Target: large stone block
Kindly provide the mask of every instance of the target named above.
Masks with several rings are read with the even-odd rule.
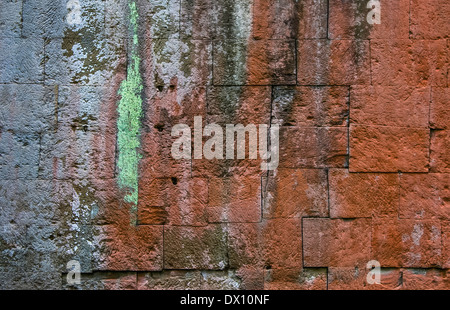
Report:
[[[349,91],[347,87],[333,86],[318,87],[275,87],[273,93],[272,122],[284,126],[307,127],[340,127],[347,126],[349,111]]]
[[[146,273],[139,273],[137,276],[137,288],[140,290],[235,290],[241,288],[241,280],[235,271],[228,270],[221,271],[199,270],[191,270],[187,271],[181,270],[167,270],[169,271]]]
[[[358,219],[348,220],[320,218],[305,218],[303,221],[303,229],[302,233],[303,239],[303,258],[305,267],[346,267],[365,266],[371,259],[371,219]]]
[[[437,88],[432,88],[432,97],[430,109],[430,127],[436,129],[450,129],[450,118],[447,116],[450,115],[450,106],[448,105],[448,101],[450,97],[450,88],[439,88],[435,87]]]
[[[430,88],[424,87],[417,88],[405,86],[398,87],[388,86],[372,86],[368,87],[362,86],[356,86],[351,88],[350,96],[351,100],[351,122],[354,124],[402,127],[428,127],[429,117],[430,95]]]
[[[92,131],[69,127],[61,127],[55,132],[48,132],[43,134],[41,140],[39,171],[40,178],[49,179],[102,179],[114,177],[116,148],[115,149],[116,137],[115,133],[104,130],[100,131]]]
[[[267,269],[289,269],[298,271],[303,268],[302,239],[302,222],[300,218],[284,219],[273,219],[265,221],[262,225],[263,229],[264,259],[264,264]]]
[[[235,223],[229,224],[229,231],[228,242],[230,265],[231,269],[245,266],[255,268],[261,268],[291,271],[288,273],[298,273],[302,268],[302,255],[301,218],[281,219],[277,219],[265,220],[260,223]]]
[[[122,223],[122,225],[113,225],[94,226],[93,231],[94,239],[93,264],[95,270],[122,271],[158,271],[163,269],[163,226],[152,226],[148,225],[138,226],[132,226],[128,223]]]
[[[437,172],[450,173],[450,130],[443,130],[441,131],[432,131],[431,134],[430,157],[430,171]]]
[[[40,135],[35,133],[20,133],[22,132],[15,133],[8,131],[0,132],[0,175],[3,180],[26,179],[35,179],[38,177],[38,173],[40,156]]]
[[[213,42],[214,63],[213,66],[213,85],[295,85],[296,81],[295,42],[292,40],[222,40]]]
[[[411,37],[414,39],[431,39],[450,38],[450,26],[448,22],[448,16],[450,13],[450,2],[443,0],[424,0],[426,1],[412,0],[410,7],[410,21]]]
[[[20,37],[22,32],[22,21],[21,23],[22,15],[22,1],[12,0],[7,0],[0,2],[0,32],[3,36],[12,37]]]
[[[217,123],[223,126],[227,124],[231,124],[235,125],[240,124],[246,125],[251,124],[257,125],[262,124],[269,124],[270,120],[271,102],[271,89],[267,86],[215,86],[207,88],[207,103],[208,123]]]
[[[51,106],[54,111],[50,116],[55,124],[55,131],[59,128],[71,128],[75,130],[97,132],[102,131],[112,133],[116,132],[117,105],[119,98],[116,85],[107,85],[109,87],[76,85],[64,86],[55,85],[47,87],[46,99],[45,104]]]
[[[300,127],[280,127],[280,168],[325,168],[330,167],[343,168],[347,166],[347,158],[348,128],[320,127],[315,128],[311,127],[304,128]]]
[[[423,128],[389,127],[374,126],[352,125],[350,129],[350,172],[357,172],[428,172],[428,165],[429,129]]]
[[[206,211],[208,200],[208,190],[209,188],[207,180],[199,178],[184,178],[180,179],[174,178],[166,178],[164,179],[155,179],[149,180],[145,179],[140,181],[138,209],[138,224],[143,225],[152,225],[165,224],[187,226],[207,226],[207,215]]]
[[[327,290],[327,268],[304,268],[300,271],[296,269],[293,270],[281,268],[279,269],[269,269],[265,270],[264,281],[264,289],[267,290]]]
[[[381,23],[372,25],[368,23],[367,18],[372,8],[368,8],[369,1],[349,0],[331,0],[329,10],[329,35],[330,39],[350,39],[354,38],[359,39],[409,39],[409,0],[385,1],[380,1],[381,15]]]
[[[424,268],[442,266],[441,226],[439,220],[420,220],[391,218],[389,219],[375,219],[373,223],[372,240],[372,258],[380,262],[381,266],[386,267],[420,267]]]
[[[164,269],[194,269],[217,270],[223,270],[228,266],[227,243],[227,233],[226,226],[220,225],[210,225],[206,227],[164,226]]]
[[[1,37],[0,35],[0,84],[13,83],[38,84],[43,82],[44,54],[44,40],[39,38],[23,38]]]
[[[427,85],[436,86],[447,86],[448,55],[447,40],[371,40],[372,82],[375,85],[383,85],[402,86],[406,85],[413,86],[423,86]]]
[[[252,15],[254,0],[226,0],[222,1],[212,1],[212,8],[213,12],[210,20],[213,22],[214,32],[214,38],[221,40],[243,40],[250,38],[252,27]]]
[[[143,49],[142,54],[143,78],[148,88],[144,91],[150,97],[157,95],[161,96],[161,92],[167,88],[176,94],[176,101],[180,106],[183,100],[198,86],[204,86],[210,84],[212,73],[212,66],[211,41],[207,40],[196,40],[185,38],[183,39],[150,39],[146,40],[142,43]]]
[[[21,84],[5,84],[0,86],[0,128],[18,133],[39,133],[54,128],[56,121],[55,110],[55,102],[49,100],[54,89],[36,84],[31,84],[27,85]]]
[[[354,173],[349,173],[348,170],[338,169],[331,169],[329,172],[330,212],[331,218],[346,218],[396,216],[398,209],[399,189],[398,178],[397,174]]]
[[[297,81],[299,85],[365,85],[370,84],[371,75],[370,74],[370,53],[368,40],[299,40],[297,51]]]
[[[363,265],[362,268],[354,267],[334,267],[328,268],[328,289],[333,290],[397,290],[402,288],[402,273],[401,269],[387,268],[381,268],[380,281],[381,283],[377,284],[377,283],[370,284],[367,280],[369,270]]]
[[[118,71],[124,70],[125,58],[125,46],[121,40],[110,40],[97,34],[87,35],[82,31],[80,32],[75,32],[62,38],[58,38],[46,41],[45,48],[45,84],[50,85],[58,84],[63,85],[77,84],[80,85],[95,85],[102,86],[113,80]]]
[[[259,174],[251,175],[243,175],[237,174],[230,177],[215,177],[208,180],[209,188],[208,209],[207,207],[208,222],[212,223],[223,222],[260,222],[262,216],[261,207],[261,178]]]
[[[215,2],[207,0],[181,0],[180,19],[180,38],[189,37],[196,39],[212,39],[215,33],[214,13],[213,8],[216,3],[224,3],[222,2]]]
[[[136,272],[106,271],[96,271],[91,273],[81,273],[80,278],[81,284],[67,284],[67,275],[68,274],[64,273],[62,278],[63,288],[68,290],[72,289],[83,290],[137,290],[137,277],[138,277]]]
[[[283,0],[270,1],[254,0],[253,17],[253,37],[257,39],[265,38],[274,39],[299,38],[311,39],[312,38],[327,38],[327,2],[322,0],[318,1],[309,0],[307,1]]]
[[[450,278],[449,271],[447,270],[436,269],[432,268],[428,269],[422,268],[416,269],[407,269],[402,272],[403,285],[403,289],[408,290],[450,290]]]
[[[106,3],[102,0],[45,0],[41,1],[23,0],[23,12],[22,33],[24,37],[62,38],[78,32],[87,38],[95,37],[104,33],[104,23],[105,17],[104,12]]]
[[[289,218],[316,217],[324,217],[328,216],[328,187],[327,174],[325,170],[313,169],[286,169],[280,168],[266,178],[264,178],[263,185],[264,190],[263,193],[263,214],[264,218]]]
[[[404,174],[400,175],[400,194],[399,217],[407,219],[429,219],[434,218],[439,219],[448,219],[450,215],[450,174],[428,173],[430,174]]]

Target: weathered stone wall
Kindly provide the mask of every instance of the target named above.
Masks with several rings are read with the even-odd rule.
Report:
[[[0,289],[66,289],[67,261],[78,260],[82,271],[80,289],[393,289],[450,289],[450,92],[449,88],[450,4],[449,0],[381,0],[381,24],[370,25],[366,20],[368,0],[0,0]],[[259,160],[176,160],[171,156],[172,128],[179,123],[193,126],[194,116],[202,116],[204,124],[280,124],[280,163],[276,171],[261,171]],[[373,259],[381,263],[381,284],[368,284],[366,264]]]

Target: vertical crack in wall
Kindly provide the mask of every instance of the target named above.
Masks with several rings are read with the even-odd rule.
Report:
[[[121,97],[117,109],[118,113],[117,128],[117,135],[118,157],[117,163],[118,173],[118,187],[126,192],[124,201],[132,204],[131,214],[133,222],[133,215],[136,216],[138,199],[138,167],[141,156],[138,150],[140,147],[140,132],[142,112],[142,97],[143,83],[140,71],[140,58],[138,52],[139,45],[138,34],[138,13],[135,1],[129,1],[130,17],[130,28],[132,34],[130,58],[128,62],[127,75],[126,79],[121,84],[118,93]]]

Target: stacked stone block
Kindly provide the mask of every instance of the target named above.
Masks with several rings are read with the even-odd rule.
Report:
[[[358,0],[186,0],[130,1],[136,3],[141,77],[143,82],[137,206],[124,200],[125,192],[118,186],[117,108],[120,84],[126,79],[132,51],[129,0],[80,0],[81,22],[68,24],[68,1],[2,0],[0,10],[0,288],[69,289],[66,264],[71,260],[80,261],[82,282],[74,288],[89,289],[450,289],[449,88],[450,4],[445,0],[381,0],[381,24],[367,24],[367,2]],[[172,128],[178,124],[193,126],[195,116],[203,116],[203,124],[278,124],[280,128],[280,164],[275,171],[260,171],[260,160],[212,160],[200,159],[176,160],[171,156]],[[373,259],[381,263],[381,284],[368,284],[366,264]]]

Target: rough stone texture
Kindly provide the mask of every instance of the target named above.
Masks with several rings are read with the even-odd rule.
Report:
[[[223,270],[228,266],[227,247],[226,241],[227,237],[226,226],[218,224],[213,224],[206,227],[196,227],[168,226],[164,228],[164,269],[189,269],[212,270]]]
[[[443,86],[447,86],[448,56],[447,40],[371,40],[372,76],[373,85],[387,85],[400,86],[405,85],[416,86],[420,85]]]
[[[327,2],[323,0],[316,1],[312,0],[299,1],[291,0],[278,0],[270,2],[262,0],[255,0],[253,11],[253,36],[257,39],[267,38],[276,39],[297,38],[310,39],[314,38],[319,39],[327,37]]]
[[[432,88],[432,97],[430,109],[430,124],[431,128],[438,129],[450,129],[450,120],[448,116],[450,113],[450,108],[448,104],[448,99],[450,96],[450,88]]]
[[[366,20],[368,14],[371,9],[367,9],[368,1],[350,0],[330,0],[329,27],[329,37],[332,39],[349,39],[353,38],[362,39],[409,39],[409,12],[410,0],[386,1],[380,1],[381,5],[381,24],[370,25]]]
[[[360,268],[358,266],[354,267],[330,267],[328,270],[328,289],[333,290],[397,290],[402,288],[402,269],[386,268],[382,268],[380,277],[381,283],[370,284],[366,281],[369,271],[365,266]]]
[[[60,281],[64,284],[61,286],[65,289],[95,290],[136,290],[137,288],[136,284],[137,274],[136,272],[122,272],[100,271],[95,272],[81,275],[81,284],[77,284],[73,286],[66,285],[66,279],[67,275],[65,273]]]
[[[371,219],[354,219],[350,220],[319,218],[315,219],[306,217],[303,221],[304,266],[309,267],[344,267],[361,266],[367,263],[371,257]]]
[[[300,85],[366,85],[370,83],[371,74],[370,73],[370,52],[368,40],[298,40],[297,62],[298,64],[297,83]]]
[[[0,83],[4,84],[15,83],[27,84],[42,83],[43,79],[44,40],[39,38],[20,38],[2,37],[0,34]]]
[[[190,271],[170,270],[169,271],[146,273],[139,273],[137,280],[137,289],[142,290],[225,290],[235,290],[240,288],[242,280],[240,278],[234,271],[204,271],[194,270]]]
[[[389,219],[377,219],[373,221],[372,244],[373,258],[380,262],[382,266],[389,267],[410,267],[417,268],[442,267],[441,228],[439,220],[427,220],[399,219],[391,218]]]
[[[329,172],[329,180],[330,216],[333,218],[348,218],[371,217],[377,217],[396,216],[398,209],[399,189],[398,174],[356,173],[349,173],[348,170],[340,169],[331,169]]]
[[[450,5],[448,0],[381,0],[381,24],[368,24],[368,0],[154,0],[1,0],[0,5],[0,289],[148,289],[152,290],[173,289],[284,289],[307,290],[344,289],[450,289],[450,160],[449,89]],[[202,127],[215,123],[223,127],[229,124],[280,126],[278,168],[272,171],[261,171],[261,159],[174,159],[170,149],[178,137],[170,135],[175,126],[186,123],[192,130],[195,116],[202,116]],[[376,259],[381,265],[381,284],[369,284],[367,264]],[[67,281],[71,259],[81,263],[81,284],[70,285]],[[80,19],[76,20],[78,2]],[[202,147],[209,138],[202,137]]]
[[[213,178],[209,180],[209,190],[207,214],[208,222],[212,223],[227,222],[259,222],[261,219],[261,179],[259,175],[251,176],[234,175],[230,177],[218,178]]]
[[[142,182],[140,186],[138,212],[138,224],[143,225],[156,225],[167,224],[187,226],[207,226],[207,220],[208,193],[210,188],[206,179],[198,178],[186,178],[178,180],[177,178],[167,178],[165,179],[153,179]]]
[[[313,169],[285,169],[281,168],[272,176],[271,174],[263,183],[264,191],[263,212],[264,218],[298,218],[310,216],[321,217],[326,217],[328,213],[327,188],[327,175],[325,170]]]
[[[249,124],[270,124],[271,100],[271,91],[270,87],[264,86],[247,86],[243,87],[237,86],[229,86],[225,87],[219,86],[212,86],[207,89],[207,112],[208,116],[207,123],[218,123],[222,125],[229,124],[242,124],[246,126]]]
[[[410,290],[450,290],[450,280],[448,270],[430,269],[411,269],[403,271],[402,275],[403,283],[403,289]]]
[[[213,51],[214,55],[213,76],[213,85],[295,85],[296,81],[295,41],[291,40],[249,40],[251,41],[235,40],[224,41],[215,41]],[[236,72],[239,66],[246,66],[246,70]],[[235,52],[235,57],[229,54]],[[245,57],[246,53],[249,56]]]
[[[450,26],[447,20],[447,17],[450,12],[450,2],[443,0],[424,0],[426,1],[413,0],[411,3],[411,28],[411,37],[415,39],[431,39],[450,38]]]
[[[60,127],[57,132],[48,132],[41,135],[40,142],[40,150],[39,177],[45,179],[59,179],[74,178],[76,179],[89,178],[101,179],[114,177],[114,166],[110,164],[115,162],[114,146],[116,141],[113,133],[105,131],[88,131],[71,127]]]
[[[450,174],[428,173],[430,174],[406,174],[400,175],[400,195],[399,214],[400,218],[415,219],[427,219],[436,218],[446,220],[450,215]]]
[[[106,225],[94,227],[95,243],[96,245],[93,253],[95,270],[117,270],[144,271],[161,270],[163,267],[163,226],[140,225],[135,227],[118,227],[115,225]],[[108,236],[114,236],[112,239]]]
[[[103,33],[104,27],[104,1],[100,0],[93,0],[79,1],[80,9],[80,16],[81,23],[77,23],[69,24],[70,18],[68,13],[71,11],[67,7],[68,1],[62,0],[42,0],[38,1],[28,0],[22,0],[22,35],[26,37],[61,38],[73,32],[77,32],[81,31],[86,35],[95,36]]]
[[[16,133],[8,131],[0,133],[0,172],[1,178],[5,180],[24,179],[31,179],[29,180],[37,179],[38,175],[39,155],[40,157],[39,144],[40,136],[35,133]]]
[[[228,245],[229,251],[229,263],[231,268],[240,268],[245,267],[273,269],[274,270],[285,270],[286,273],[296,274],[303,269],[302,262],[301,219],[297,218],[285,219],[277,219],[265,220],[260,223],[233,223],[229,225]]]
[[[450,173],[450,130],[444,130],[440,131],[432,131],[431,134],[430,157],[430,171],[435,172]]]
[[[211,17],[213,11],[214,3],[208,0],[181,0],[180,7],[180,33],[181,37],[191,37],[195,39],[206,39],[214,37],[214,23]]]
[[[379,126],[406,127],[428,127],[430,103],[430,88],[419,88],[400,86],[402,87],[384,86],[355,86],[351,88],[350,96],[351,98],[351,124]]]
[[[282,269],[280,270],[267,270],[264,277],[265,284],[264,289],[271,290],[327,290],[327,272],[326,268],[304,268],[302,271],[298,272],[287,271]]]
[[[16,37],[20,37],[22,31],[21,27],[22,9],[22,1],[17,1],[12,0],[8,1],[2,1],[0,4],[0,32],[5,36]]]
[[[349,110],[349,93],[347,87],[274,87],[272,114],[272,123],[276,123],[282,126],[307,127],[342,127],[347,125]]]
[[[448,221],[442,221],[441,224],[442,232],[443,250],[442,254],[443,262],[443,268],[449,268],[450,266],[450,222]]]
[[[103,85],[111,79],[113,74],[121,68],[121,63],[123,60],[123,52],[119,46],[115,46],[115,42],[111,42],[107,39],[96,35],[87,40],[83,32],[78,32],[69,36],[48,41],[45,45],[46,56],[45,63],[45,83],[48,85],[62,84],[63,85],[75,84],[82,85]]]
[[[352,125],[350,129],[350,171],[353,172],[427,172],[429,164],[429,129],[425,128],[416,128],[394,127],[374,126]]]
[[[319,127],[315,128],[311,127],[301,128],[303,127],[280,127],[280,168],[324,168],[331,167],[342,168],[346,167],[347,160],[348,128]]]

